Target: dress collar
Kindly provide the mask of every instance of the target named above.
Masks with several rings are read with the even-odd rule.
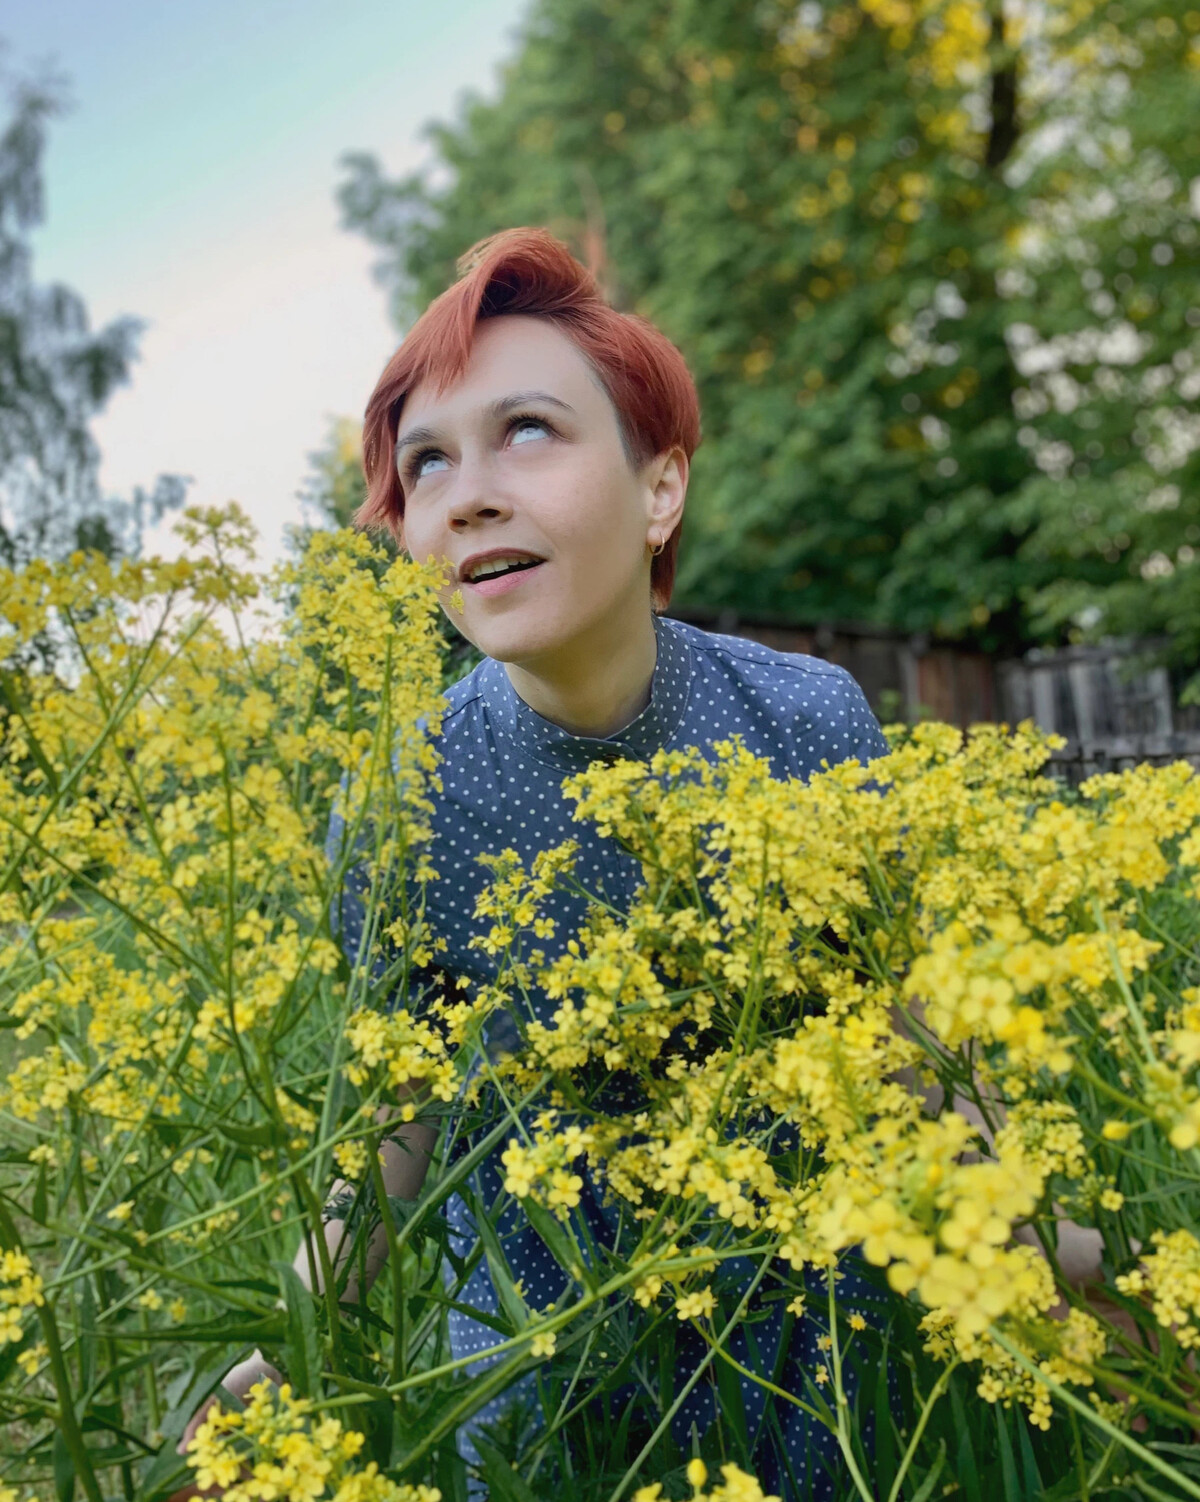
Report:
[[[531,757],[553,767],[569,771],[582,769],[598,758],[613,761],[633,757],[645,759],[665,745],[681,723],[687,705],[694,669],[693,652],[681,629],[671,620],[653,615],[657,647],[649,704],[627,726],[609,737],[576,736],[541,716],[519,697],[501,663],[489,658],[482,664],[483,696],[491,718],[503,737]]]

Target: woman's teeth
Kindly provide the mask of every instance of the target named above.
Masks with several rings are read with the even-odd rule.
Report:
[[[468,581],[473,583],[487,577],[506,572],[514,568],[531,566],[541,560],[524,557],[514,557],[490,560],[474,567],[468,577]]]

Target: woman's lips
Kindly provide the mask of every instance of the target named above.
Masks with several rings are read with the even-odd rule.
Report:
[[[507,593],[535,575],[545,563],[540,562],[530,567],[513,571],[507,574],[486,577],[476,582],[468,582],[463,587],[477,594],[490,597]]]

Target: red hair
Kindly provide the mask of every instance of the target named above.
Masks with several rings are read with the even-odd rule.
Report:
[[[358,528],[386,528],[400,541],[404,504],[394,453],[399,419],[406,396],[421,383],[431,379],[438,394],[463,377],[470,359],[475,327],[480,320],[505,314],[527,314],[551,319],[588,359],[615,407],[627,459],[635,470],[674,445],[683,449],[689,461],[700,440],[700,411],[695,386],[683,356],[670,340],[644,317],[615,310],[602,298],[594,275],[578,262],[563,243],[542,228],[524,227],[505,230],[478,242],[458,262],[459,279],[429,305],[386,366],[368,402],[363,426],[363,466],[369,494],[352,519]],[[661,553],[652,559],[651,585],[654,604],[661,611],[669,602],[675,577],[680,529],[678,525]]]

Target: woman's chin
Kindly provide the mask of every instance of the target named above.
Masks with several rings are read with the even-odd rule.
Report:
[[[507,629],[503,623],[496,623],[489,629],[481,630],[473,639],[477,648],[487,656],[503,663],[515,665],[534,672],[538,663],[551,663],[567,643],[570,635],[566,631],[558,632],[548,628],[545,622],[540,622],[531,629],[514,621]]]

